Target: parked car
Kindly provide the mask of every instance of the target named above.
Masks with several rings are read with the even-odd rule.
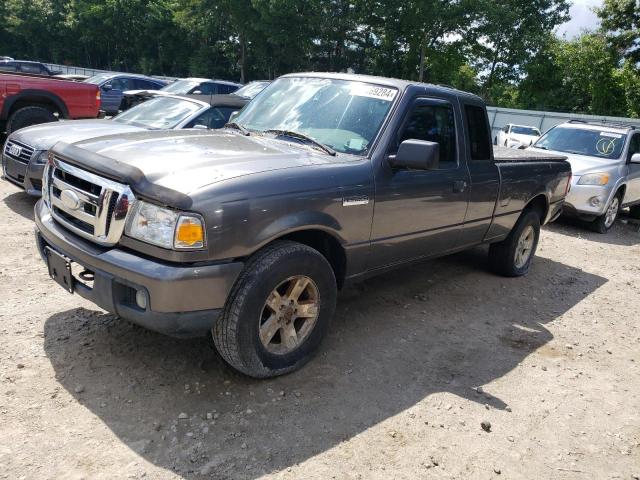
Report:
[[[0,56],[0,61],[7,60],[15,60],[11,57],[7,56]]]
[[[7,134],[24,127],[41,123],[51,122],[62,119],[97,118],[100,102],[100,91],[96,86],[53,78],[21,74],[12,74],[0,72],[0,104],[0,133],[6,130]]]
[[[154,330],[180,336],[212,334],[216,348],[232,367],[252,377],[268,377],[296,370],[311,357],[329,328],[338,289],[346,282],[482,244],[489,244],[490,265],[504,276],[526,275],[536,251],[541,225],[560,215],[572,171],[563,157],[509,149],[494,154],[486,107],[480,97],[443,87],[362,75],[312,73],[288,75],[275,81],[245,107],[227,128],[206,133],[195,131],[134,133],[82,141],[74,144],[58,143],[50,150],[42,199],[36,205],[37,245],[53,279],[70,292],[74,292],[125,319]]]
[[[158,90],[140,89],[125,91],[122,108],[124,110],[132,107],[154,96],[167,94],[182,95],[192,94],[195,95],[214,95],[229,94],[234,92],[243,85],[237,83],[221,80],[217,80],[197,78],[181,79],[169,84]]]
[[[228,121],[232,113],[241,109],[249,100],[228,95],[206,96],[183,96],[167,95],[150,100],[110,119],[80,120],[28,127],[15,132],[8,137],[2,153],[3,178],[25,189],[28,194],[40,197],[42,185],[42,175],[47,158],[48,151],[58,140],[70,143],[90,138],[159,129],[182,129],[189,128],[212,129],[222,128]]]
[[[165,86],[167,82],[149,77],[138,75],[125,74],[101,73],[88,78],[85,82],[91,84],[98,85],[101,91],[101,109],[108,115],[116,115],[120,109],[125,91],[133,89],[158,90]]]
[[[537,127],[511,124],[507,124],[498,134],[495,140],[495,144],[511,148],[529,147],[531,145],[542,135],[540,131]]]
[[[612,227],[617,219],[621,208],[629,206],[632,214],[640,219],[640,133],[635,126],[593,122],[589,123],[574,120],[552,128],[541,139],[536,142],[531,150],[546,151],[567,155],[573,171],[572,186],[565,205],[565,213],[590,222],[593,229],[600,233],[607,233]]]
[[[0,72],[12,72],[52,76],[62,73],[59,71],[52,71],[47,66],[40,62],[8,59],[9,60],[0,60]]]
[[[261,80],[259,81],[253,81],[248,83],[237,90],[232,94],[235,95],[240,96],[245,98],[252,99],[258,94],[266,88],[271,82],[266,80]]]
[[[67,80],[71,80],[81,82],[86,81],[91,76],[79,74],[57,74],[59,75],[54,75],[55,78],[59,78]]]

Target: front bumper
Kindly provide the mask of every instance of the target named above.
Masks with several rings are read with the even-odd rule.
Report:
[[[578,185],[579,177],[573,180],[571,189],[565,200],[567,213],[582,217],[595,218],[604,214],[606,210],[613,192],[613,188],[606,186]]]
[[[39,197],[41,196],[42,182],[42,177],[45,165],[36,163],[31,161],[27,164],[10,157],[2,153],[2,160],[3,177],[7,180],[24,189],[28,194]]]
[[[202,266],[169,264],[140,256],[125,250],[116,248],[106,249],[82,239],[59,226],[52,217],[41,199],[35,206],[36,239],[39,250],[45,261],[45,247],[51,248],[69,259],[82,270],[90,271],[94,278],[92,284],[83,283],[74,276],[74,289],[79,295],[106,310],[143,327],[165,334],[178,337],[191,337],[204,336],[209,332],[225,303],[228,294],[243,267],[243,263],[235,262]],[[146,308],[140,308],[135,300],[136,292],[142,290],[147,300]]]

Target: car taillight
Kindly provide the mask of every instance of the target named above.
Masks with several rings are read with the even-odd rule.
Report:
[[[96,92],[96,104],[99,108],[101,105],[101,99],[100,90],[99,88]]]

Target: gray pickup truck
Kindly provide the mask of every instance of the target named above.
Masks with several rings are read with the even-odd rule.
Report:
[[[527,273],[538,243],[540,226],[560,215],[572,173],[564,157],[510,150],[494,153],[485,106],[479,97],[448,88],[383,78],[340,74],[298,74],[281,77],[256,98],[224,129],[212,132],[188,131],[134,133],[53,146],[44,175],[43,197],[35,207],[37,244],[53,279],[67,289],[132,322],[163,333],[183,337],[212,334],[216,349],[233,368],[253,377],[270,377],[298,369],[316,350],[329,327],[339,289],[346,283],[427,258],[450,254],[482,244],[490,244],[490,266],[501,275],[518,276]]]

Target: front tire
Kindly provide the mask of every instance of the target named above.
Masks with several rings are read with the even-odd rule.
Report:
[[[279,241],[257,253],[250,258],[233,288],[222,313],[215,323],[212,332],[214,343],[221,356],[233,368],[253,378],[265,378],[286,374],[303,366],[315,353],[326,333],[335,310],[337,287],[334,273],[326,258],[315,249],[295,242]]]
[[[58,120],[56,116],[49,110],[43,107],[37,106],[22,107],[12,114],[7,123],[7,134],[13,133],[15,131],[28,126],[45,123],[53,122]]]
[[[492,270],[501,275],[509,277],[519,277],[527,274],[536,251],[540,234],[540,215],[535,211],[526,211],[519,219],[507,238],[502,242],[491,244],[489,251],[489,260]]]
[[[594,220],[591,225],[594,231],[601,234],[605,234],[609,232],[614,225],[619,215],[621,207],[621,195],[617,194],[612,200],[604,214]]]

